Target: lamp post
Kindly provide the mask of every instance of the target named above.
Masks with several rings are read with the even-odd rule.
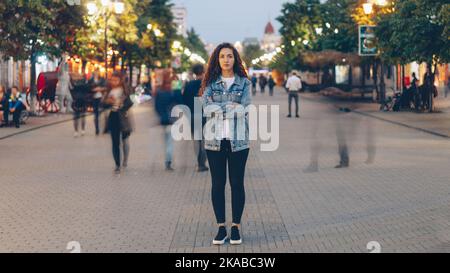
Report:
[[[364,3],[363,6],[364,13],[369,16],[373,15],[374,13],[374,5],[381,7],[388,5],[388,0],[368,0],[368,2]],[[380,58],[380,95],[379,99],[381,103],[385,103],[386,93],[386,88],[384,76],[385,75],[384,70],[384,65],[382,60]]]
[[[116,0],[112,3],[111,0],[101,0],[101,15],[103,16],[105,24],[104,29],[104,42],[105,48],[104,52],[105,72],[105,79],[109,78],[108,77],[108,58],[107,60],[108,54],[108,22],[111,16],[115,14],[119,15],[123,13],[125,8],[125,4],[119,0]],[[99,12],[99,8],[96,3],[97,2],[92,1],[87,4],[87,7],[89,15],[93,15]]]

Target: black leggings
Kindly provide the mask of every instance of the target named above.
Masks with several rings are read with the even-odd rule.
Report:
[[[221,150],[217,152],[208,150],[207,153],[212,179],[212,203],[218,225],[219,224],[225,223],[225,187],[227,178],[226,171],[228,161],[228,170],[230,179],[232,203],[232,216],[234,224],[240,224],[245,204],[245,192],[244,183],[245,169],[249,151],[249,149],[232,153],[231,148],[230,141],[226,140],[222,140],[221,145]]]
[[[81,130],[84,131],[85,129],[85,125],[86,123],[85,118],[85,113],[86,112],[82,111],[75,110],[73,113],[74,128],[76,132],[78,132],[80,120],[81,122]]]
[[[124,163],[127,163],[128,159],[129,149],[129,145],[128,138],[130,135],[130,133],[123,133],[121,130],[119,114],[116,112],[111,112],[109,118],[109,127],[111,135],[112,143],[112,151],[116,167],[121,167],[120,152],[120,138],[122,137],[123,150],[124,158]]]
[[[100,130],[99,125],[100,105],[101,99],[94,99],[93,103],[94,117],[95,130],[96,134],[99,134]]]

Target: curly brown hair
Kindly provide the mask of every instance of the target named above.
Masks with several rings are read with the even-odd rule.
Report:
[[[221,76],[222,72],[219,61],[219,56],[222,49],[227,48],[232,50],[234,56],[235,62],[233,67],[233,71],[237,76],[248,78],[248,75],[245,69],[241,58],[238,51],[232,44],[228,43],[222,43],[216,47],[209,60],[206,73],[204,78],[202,84],[200,91],[200,95],[202,95],[207,86],[218,79]]]

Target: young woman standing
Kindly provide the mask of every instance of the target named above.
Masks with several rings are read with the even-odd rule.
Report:
[[[129,151],[129,141],[128,139],[132,131],[132,128],[128,110],[132,107],[133,103],[130,98],[130,95],[124,85],[121,73],[114,72],[110,80],[108,90],[104,100],[104,105],[110,108],[110,112],[107,124],[107,131],[110,131],[112,142],[112,151],[114,159],[116,165],[115,172],[119,174],[121,169],[120,146],[120,141],[122,138],[123,154],[123,161],[122,166],[127,168]]]
[[[247,115],[226,115],[239,107],[243,109],[251,103],[250,91],[251,83],[245,70],[238,52],[231,43],[223,43],[216,48],[209,61],[207,71],[202,83],[203,101],[206,113],[213,108],[217,109],[221,118],[215,120],[223,124],[216,124],[215,128],[220,131],[213,140],[205,138],[205,147],[209,163],[212,180],[212,203],[219,230],[212,243],[218,245],[224,244],[227,237],[225,214],[225,188],[227,177],[227,164],[231,188],[232,206],[232,222],[230,244],[241,244],[240,225],[245,203],[245,197],[244,180],[246,164],[249,152],[248,121]],[[245,128],[237,125],[243,122]]]

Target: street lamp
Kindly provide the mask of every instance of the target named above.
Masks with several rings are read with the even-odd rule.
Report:
[[[365,14],[371,16],[374,12],[374,5],[381,7],[387,6],[388,4],[388,0],[368,0],[368,2],[363,4],[363,9]],[[386,88],[384,78],[384,68],[383,63],[384,62],[380,61],[380,68],[381,72],[380,79],[380,98],[379,98],[382,103],[384,103],[386,95]]]
[[[111,0],[101,0],[101,14],[104,18],[105,23],[104,36],[105,48],[104,52],[105,70],[105,80],[108,76],[108,59],[107,61],[108,53],[108,39],[107,35],[108,29],[108,23],[109,19],[114,13],[118,15],[122,14],[125,10],[125,5],[122,1],[118,0],[111,2]],[[93,15],[99,12],[99,8],[96,3],[97,2],[92,1],[87,3],[88,14],[92,16]]]
[[[364,13],[367,15],[369,15],[373,13],[373,4],[369,2],[368,3],[364,3],[363,5]]]

